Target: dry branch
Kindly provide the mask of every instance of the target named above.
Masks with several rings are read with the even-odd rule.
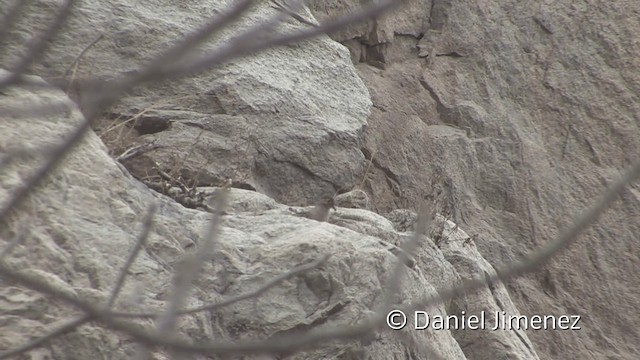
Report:
[[[20,234],[4,249],[0,258],[0,275],[6,279],[61,301],[84,313],[27,344],[0,354],[0,359],[19,354],[38,346],[89,321],[94,321],[128,336],[149,348],[162,347],[176,352],[225,355],[236,354],[289,352],[323,344],[329,341],[356,339],[385,325],[386,314],[393,305],[393,296],[399,285],[404,264],[409,253],[417,246],[421,230],[417,232],[398,258],[382,305],[371,318],[353,326],[328,327],[297,334],[289,334],[263,341],[211,341],[204,343],[194,343],[171,336],[179,315],[218,308],[249,298],[258,296],[287,278],[316,267],[326,261],[326,257],[278,276],[256,290],[221,302],[193,309],[181,310],[195,278],[213,252],[225,199],[224,195],[217,197],[214,215],[197,252],[180,266],[175,275],[172,295],[155,331],[146,330],[134,322],[121,318],[134,315],[110,311],[126,278],[127,272],[149,234],[154,210],[150,210],[145,220],[142,233],[119,275],[106,307],[97,305],[55,287],[33,271],[17,269],[6,261],[5,257],[20,240]],[[108,83],[95,79],[88,81],[89,102],[85,111],[85,120],[61,144],[50,151],[45,162],[38,168],[0,209],[0,226],[6,225],[10,214],[18,210],[26,197],[35,192],[37,187],[61,162],[86,133],[95,119],[133,87],[146,83],[157,82],[196,74],[235,58],[270,48],[304,40],[339,29],[349,24],[376,16],[400,2],[391,0],[378,1],[361,11],[343,16],[320,25],[286,34],[277,33],[276,29],[290,12],[281,11],[260,24],[248,29],[206,55],[195,58],[194,51],[198,46],[247,12],[254,1],[236,1],[232,7],[157,56],[150,63],[139,70]],[[427,297],[400,308],[406,312],[425,308],[480,288],[497,281],[506,281],[538,269],[577,239],[580,232],[593,223],[627,186],[640,176],[639,160],[591,207],[576,219],[555,241],[535,252],[527,259],[499,270],[487,279],[470,279],[455,287],[440,290],[437,296]],[[69,16],[75,0],[65,0],[46,32],[31,40],[23,57],[11,67],[12,73],[0,78],[0,89],[15,83],[22,78],[24,71],[44,53]],[[0,22],[0,42],[12,25],[12,17],[21,11],[22,2],[16,1]],[[137,318],[156,314],[135,314]]]
[[[224,355],[258,353],[279,353],[285,351],[299,350],[322,344],[328,341],[356,339],[384,325],[387,312],[392,309],[382,309],[370,318],[357,325],[333,327],[314,330],[300,334],[289,335],[262,341],[240,341],[236,342],[218,341],[210,341],[206,343],[193,343],[143,330],[134,323],[116,318],[108,312],[74,296],[54,288],[43,279],[11,267],[5,261],[0,261],[0,274],[6,278],[29,288],[51,296],[77,308],[109,328],[124,333],[139,342],[151,346],[161,346],[184,353],[219,354]],[[527,259],[497,271],[497,275],[490,277],[489,281],[505,281],[529,272],[533,272],[576,239],[577,235],[597,219],[625,188],[630,183],[640,177],[640,159],[610,188],[603,193],[599,200],[576,219],[568,230],[564,231],[556,240]],[[437,296],[427,297],[409,305],[397,308],[408,313],[414,310],[425,308],[488,285],[485,279],[464,280],[460,286],[440,290]]]
[[[244,300],[249,299],[256,298],[284,281],[293,277],[318,267],[326,263],[330,257],[330,255],[326,255],[321,258],[312,262],[297,267],[275,277],[256,289],[213,304],[209,304],[194,308],[177,311],[179,315],[193,314],[194,313],[213,310],[225,307]],[[129,318],[146,318],[158,316],[160,314],[154,313],[135,313],[117,312],[113,311],[110,315],[115,316]]]
[[[64,0],[59,11],[52,22],[40,35],[36,36],[28,42],[26,51],[23,57],[14,65],[10,67],[11,73],[7,74],[4,78],[0,78],[0,89],[15,83],[34,61],[38,59],[52,43],[53,39],[63,26],[71,13],[71,9],[77,0]]]

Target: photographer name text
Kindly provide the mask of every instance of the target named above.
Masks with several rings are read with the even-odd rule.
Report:
[[[414,330],[489,330],[493,331],[500,330],[581,330],[580,320],[581,322],[581,315],[534,315],[530,316],[522,315],[510,315],[503,311],[498,311],[491,313],[482,311],[478,314],[466,314],[464,310],[460,314],[452,315],[437,315],[429,314],[424,311],[414,311],[412,322],[402,310],[393,310],[387,314],[387,325],[394,330],[399,330],[412,325]]]

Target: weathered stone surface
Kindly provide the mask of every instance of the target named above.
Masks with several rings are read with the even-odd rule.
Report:
[[[332,223],[313,221],[296,215],[304,210],[279,204],[254,191],[232,189],[230,205],[211,260],[207,262],[187,302],[188,306],[196,306],[235,296],[257,288],[277,275],[327,254],[332,255],[325,265],[287,280],[264,295],[219,310],[184,317],[178,328],[194,341],[256,339],[330,326],[354,324],[370,315],[382,299],[400,247],[412,234],[395,232],[391,223],[379,215],[360,209],[339,208],[332,216]],[[161,311],[170,294],[173,268],[199,243],[210,214],[182,207],[171,199],[148,189],[132,177],[107,154],[107,149],[92,131],[82,142],[10,218],[0,234],[5,244],[24,227],[26,239],[8,255],[7,262],[46,279],[62,291],[75,294],[96,304],[107,299],[118,273],[141,230],[140,222],[150,204],[160,204],[148,242],[130,270],[127,282],[115,308],[127,311]],[[23,147],[35,149],[61,141],[83,117],[62,91],[41,86],[36,88],[18,87],[4,89],[0,102],[0,110],[22,108],[22,112],[0,117],[0,149],[5,157],[11,149]],[[289,356],[294,359],[325,358],[337,359],[352,358],[388,359],[402,357],[408,352],[419,358],[427,357],[426,343],[448,359],[466,359],[451,331],[404,331],[398,332],[383,331],[361,342],[333,343]],[[16,347],[75,312],[59,303],[1,279],[0,306],[6,319],[0,322],[0,349]],[[134,344],[94,323],[53,340],[49,346],[29,353],[26,358],[46,357],[71,359],[104,358],[119,359],[130,358],[135,350]],[[419,250],[413,254],[401,289],[393,298],[400,304],[435,293],[437,289],[458,282],[461,276],[430,239],[423,236]],[[13,159],[0,173],[0,203],[4,204],[43,159],[42,154],[27,159]],[[61,104],[67,109],[44,117],[29,111],[51,103]],[[435,314],[446,315],[450,304],[441,304],[429,310]],[[467,258],[473,263],[487,264],[476,251]],[[510,303],[507,292],[498,295],[502,303]],[[488,302],[496,296],[479,294],[478,298]],[[211,194],[212,188],[201,188],[202,193]],[[155,358],[165,358],[166,354],[156,353]]]
[[[218,185],[230,178],[239,186],[255,189],[285,203],[305,206],[322,194],[353,188],[364,169],[365,159],[360,150],[360,140],[371,105],[368,91],[350,63],[347,49],[325,36],[298,44],[271,49],[254,56],[239,59],[193,78],[136,90],[121,101],[100,125],[100,132],[116,156],[137,145],[153,143],[153,149],[123,163],[139,178],[156,176],[155,166],[162,170],[181,174],[185,179],[203,186]],[[127,1],[106,1],[97,3],[84,2],[78,6],[66,32],[56,40],[41,65],[35,65],[35,71],[46,78],[70,79],[68,69],[75,57],[101,33],[105,36],[83,54],[73,78],[97,76],[109,79],[135,69],[192,29],[208,21],[233,1],[198,2],[187,7],[173,3],[131,3]],[[202,51],[210,51],[252,26],[277,13],[270,2],[264,1],[253,7],[249,14],[231,25],[215,38],[202,45]],[[37,1],[26,6],[27,20],[17,23],[20,33],[36,32],[47,24],[41,18],[45,7],[51,13],[49,2]],[[21,54],[25,39],[11,36],[3,54]],[[281,26],[279,31],[299,30],[307,26],[292,19]],[[7,62],[8,55],[0,55],[0,62]],[[82,100],[82,87],[77,96]]]
[[[363,210],[338,208],[326,224],[292,216],[309,209],[289,208],[256,193],[235,190],[218,262],[210,266],[193,301],[199,303],[241,291],[235,285],[244,274],[263,282],[261,266],[273,265],[268,275],[297,265],[330,248],[340,254],[312,279],[291,281],[285,288],[305,289],[302,296],[285,310],[262,314],[271,333],[321,318],[315,310],[340,309],[343,303],[320,302],[327,279],[345,293],[371,291],[338,312],[341,320],[365,313],[381,280],[365,277],[364,272],[385,270],[406,235],[392,230],[410,230],[411,218],[397,222],[395,209],[416,209],[425,199],[468,232],[485,260],[495,266],[510,263],[552,239],[639,151],[639,57],[637,3],[577,3],[566,0],[533,5],[513,0],[476,3],[449,1],[407,1],[407,7],[368,23],[355,24],[331,35],[349,48],[357,73],[349,63],[346,49],[325,38],[266,52],[186,80],[137,89],[116,106],[98,128],[115,157],[133,146],[153,142],[158,147],[124,162],[136,177],[154,176],[154,165],[207,187],[231,179],[234,187],[257,190],[285,204],[308,205],[324,194],[360,188],[368,192],[369,206],[394,221]],[[580,243],[540,272],[507,285],[514,304],[500,286],[450,303],[438,310],[443,314],[469,309],[507,308],[522,314],[583,315],[582,331],[532,331],[511,334],[474,332],[383,333],[360,353],[358,345],[302,354],[300,358],[420,357],[419,345],[427,342],[452,358],[486,359],[507,358],[637,358],[638,348],[637,276],[640,266],[637,259],[640,207],[640,189],[635,184],[595,227],[581,236]],[[172,264],[196,242],[208,215],[183,208],[148,190],[113,163],[95,137],[86,142],[80,156],[51,180],[42,197],[31,200],[13,224],[34,218],[30,251],[19,248],[13,258],[31,265],[33,260],[61,287],[87,295],[105,294],[136,234],[148,201],[162,201],[160,221],[148,250],[136,267],[136,284],[151,284],[142,296],[145,306],[163,306]],[[81,3],[67,28],[33,71],[56,83],[76,57],[100,32],[106,35],[81,58],[76,76],[90,74],[108,78],[131,70],[228,3],[152,4],[113,2]],[[441,240],[425,245],[411,260],[412,266],[431,271],[411,275],[403,297],[450,285],[460,278],[491,270],[474,251],[450,249]],[[46,316],[37,311],[47,300],[12,286],[2,297],[12,299],[9,328],[37,329],[68,312],[52,306]],[[0,65],[18,56],[31,33],[43,28],[54,3],[34,0],[0,51]],[[118,359],[130,351],[98,328],[88,327],[100,336],[69,335],[87,359],[96,347]],[[28,124],[3,123],[1,151],[9,145],[40,147],[54,140],[5,129]],[[359,1],[310,2],[311,11],[318,20],[359,6]],[[56,95],[26,93],[13,103],[19,107],[45,101],[65,114],[67,100]],[[206,318],[182,324],[193,333],[235,336],[235,329],[210,324]],[[264,1],[250,17],[202,47],[206,49],[274,10]],[[2,191],[19,186],[32,163],[28,162],[2,173]],[[315,250],[300,249],[288,231],[296,226],[314,229]],[[135,304],[139,286],[129,284],[123,304]],[[34,354],[66,354],[62,341]],[[44,134],[69,129],[72,123],[61,120],[48,127]],[[273,241],[301,256],[265,249]],[[346,281],[346,271],[360,271],[353,282]],[[35,119],[49,117],[36,108],[30,108]],[[345,243],[352,233],[368,239]],[[290,19],[285,28],[306,26]],[[245,336],[260,335],[259,324]],[[268,295],[262,302],[290,295]],[[15,108],[0,115],[12,118]],[[25,334],[11,344],[28,340]],[[273,326],[272,319],[287,319]]]
[[[634,34],[639,26],[639,3],[605,3],[561,1],[538,3],[507,0],[494,2],[431,1],[423,8],[431,10],[426,17],[412,20],[412,24],[380,20],[331,35],[360,55],[352,57],[372,96],[373,108],[364,138],[364,152],[373,165],[364,188],[370,195],[373,208],[384,213],[400,208],[417,208],[424,197],[433,200],[440,211],[477,236],[478,250],[494,265],[506,264],[552,240],[557,233],[640,153],[640,103],[636,95],[640,92],[640,46]],[[581,236],[580,244],[539,273],[508,285],[517,306],[523,314],[582,314],[584,325],[581,331],[528,331],[541,358],[636,358],[639,352],[637,324],[640,318],[634,309],[640,278],[627,275],[638,273],[640,264],[632,254],[639,244],[640,191],[636,183],[593,228]],[[384,64],[372,63],[362,48],[380,51]],[[422,36],[407,47],[407,28],[422,29]],[[311,7],[318,18],[339,10],[318,5]],[[339,7],[353,9],[360,5],[358,1],[341,1]],[[472,346],[465,349],[466,354],[482,352]],[[385,28],[385,36],[380,36],[379,28]]]
[[[370,209],[370,201],[367,193],[360,189],[356,189],[342,194],[336,195],[335,200],[336,205],[342,207],[354,208],[363,209]]]

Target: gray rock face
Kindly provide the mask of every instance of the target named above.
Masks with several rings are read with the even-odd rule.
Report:
[[[351,324],[366,316],[380,299],[388,274],[415,222],[413,210],[426,201],[473,236],[439,217],[434,231],[411,256],[399,298],[409,301],[473,276],[484,276],[548,242],[639,152],[639,57],[637,3],[578,4],[565,0],[541,5],[509,0],[471,5],[467,2],[411,0],[401,9],[368,23],[354,24],[331,35],[343,45],[324,37],[247,57],[195,77],[135,90],[108,112],[95,129],[106,145],[93,132],[0,231],[1,239],[9,240],[27,223],[27,241],[12,252],[9,261],[22,268],[36,270],[61,290],[103,302],[141,227],[140,222],[151,201],[161,205],[148,246],[134,265],[117,309],[160,311],[168,298],[174,265],[198,243],[210,214],[187,209],[134,179],[155,179],[161,170],[180,177],[206,195],[229,178],[234,188],[217,250],[196,284],[189,306],[214,302],[257,288],[276,275],[329,253],[333,255],[325,266],[290,279],[263,296],[219,311],[184,317],[179,329],[196,340],[261,338],[316,327]],[[446,359],[636,358],[639,352],[636,303],[640,266],[634,249],[639,246],[640,189],[636,184],[574,247],[542,271],[504,286],[499,284],[432,309],[438,315],[502,311],[515,315],[582,315],[581,331],[383,331],[361,342],[336,343],[287,357],[296,359],[427,358],[427,343]],[[137,69],[143,62],[231,2],[161,3],[81,2],[67,27],[32,71],[53,83],[70,79],[69,65],[100,33],[105,35],[83,55],[72,77],[109,77]],[[82,117],[61,91],[27,88],[3,89],[0,95],[0,156],[16,148],[39,149],[60,141]],[[0,351],[22,343],[74,312],[41,295],[0,279]],[[135,346],[123,337],[92,323],[28,354],[32,358],[130,358]],[[29,34],[43,30],[52,3],[32,0],[0,52],[0,67],[21,54]],[[43,157],[30,156],[0,168],[0,201],[5,202]],[[327,222],[320,223],[298,216],[311,209],[283,205],[310,205],[322,195],[344,192]],[[204,52],[276,10],[261,1],[249,16],[201,47]],[[355,1],[312,1],[305,17],[322,19],[359,6]],[[138,145],[149,145],[144,152],[123,161],[126,169],[111,159]],[[72,98],[83,106],[81,81],[69,87]],[[278,31],[308,26],[290,18]],[[365,209],[387,214],[392,221]]]
[[[219,301],[257,288],[279,274],[328,254],[333,256],[322,267],[291,278],[262,296],[213,312],[183,317],[179,329],[197,341],[261,338],[321,327],[352,324],[365,318],[379,301],[396,258],[385,239],[404,240],[407,236],[393,231],[385,219],[372,213],[367,220],[359,221],[360,231],[294,216],[300,210],[276,203],[253,191],[232,189],[229,209],[211,262],[206,263],[187,305],[194,306]],[[59,290],[96,302],[105,301],[140,229],[140,221],[151,202],[160,204],[148,244],[131,269],[125,288],[115,308],[126,311],[161,311],[169,295],[174,267],[201,239],[202,231],[210,217],[208,213],[184,208],[171,199],[150,190],[133,178],[108,156],[107,149],[92,131],[69,155],[59,169],[14,213],[1,233],[3,239],[10,239],[25,227],[25,240],[9,254],[7,261],[14,266],[41,274]],[[83,119],[78,110],[61,91],[50,88],[13,88],[3,90],[0,109],[24,108],[20,115],[0,117],[0,141],[4,154],[18,147],[37,149],[63,139]],[[4,321],[0,324],[0,348],[9,350],[75,312],[44,296],[3,280],[0,293]],[[393,358],[421,343],[429,343],[440,353],[455,360],[466,358],[449,331],[406,331],[400,335],[386,331],[365,343],[337,343],[293,355],[297,359],[320,358],[341,358],[355,352],[376,360]],[[50,346],[30,353],[30,358],[46,357],[71,359],[92,358],[101,354],[113,359],[127,359],[134,350],[131,343],[95,323],[52,341]],[[422,260],[408,270],[399,299],[409,299],[435,292],[434,271],[439,282],[453,283],[460,277],[428,238],[424,238],[427,248],[418,255]],[[0,201],[3,205],[42,160],[42,155],[26,159],[15,159],[3,168],[0,177]],[[31,115],[28,109],[51,103],[62,104],[67,110],[44,117]],[[369,213],[359,209],[342,209],[333,216],[339,220],[354,219],[355,212]],[[432,310],[440,314],[447,313],[441,304]],[[368,235],[385,229],[383,237]],[[418,346],[414,351],[417,357],[424,355]]]
[[[322,327],[352,324],[367,317],[380,301],[399,248],[410,234],[396,232],[389,221],[365,210],[342,208],[333,215],[334,225],[294,216],[301,210],[278,204],[253,191],[234,189],[231,193],[231,203],[211,262],[207,262],[187,304],[194,306],[215,302],[255,289],[281,273],[328,254],[333,255],[325,266],[292,278],[271,290],[267,295],[241,302],[214,312],[183,317],[179,329],[196,340],[262,338]],[[122,295],[114,308],[127,311],[160,311],[168,298],[174,267],[199,241],[210,214],[184,208],[170,199],[146,188],[110,158],[100,139],[91,132],[39,189],[11,217],[2,233],[4,239],[13,238],[27,224],[25,239],[7,258],[12,265],[38,273],[60,290],[96,302],[105,301],[140,229],[139,223],[150,203],[161,204],[148,244],[132,268]],[[0,109],[24,108],[20,115],[0,118],[0,140],[4,149],[26,148],[37,149],[63,139],[82,119],[80,113],[61,91],[50,88],[14,88],[5,90],[0,102]],[[452,230],[455,224],[443,222],[438,236],[440,249],[425,236],[408,269],[397,301],[401,302],[436,293],[437,289],[458,282],[461,274],[447,258],[462,258],[486,272],[492,273],[492,268],[475,249],[457,240],[466,236],[461,230]],[[418,357],[427,357],[426,343],[448,359],[466,359],[451,330],[404,331],[397,332],[382,331],[376,337],[361,343],[338,343],[291,355],[296,359],[362,356],[372,359],[390,359],[409,351]],[[0,325],[0,343],[3,349],[10,349],[28,340],[36,331],[44,331],[72,312],[36,292],[5,282],[0,291],[7,320]],[[122,345],[122,338],[95,323],[52,341],[51,345],[29,355],[56,358],[90,358],[102,353],[113,359],[128,358],[134,347]],[[42,156],[28,159],[13,159],[3,170],[0,180],[0,201],[4,204],[19,185],[30,175]],[[527,336],[502,331],[491,336],[499,344],[508,346],[511,358],[537,358],[516,345]],[[474,305],[509,304],[508,310],[517,313],[504,288],[499,293],[486,291],[475,296]],[[44,117],[31,114],[28,109],[51,103],[62,104],[67,110]],[[454,303],[437,305],[429,310],[435,317],[452,314]]]
[[[417,208],[424,197],[433,201],[439,211],[478,236],[478,250],[494,265],[504,265],[552,240],[561,229],[640,153],[640,103],[636,94],[640,93],[640,45],[635,39],[640,3],[578,3],[571,1],[535,3],[507,0],[480,4],[457,1],[407,1],[405,9],[365,26],[352,27],[331,36],[349,47],[359,73],[372,94],[373,108],[364,137],[363,151],[373,164],[364,187],[372,200],[372,208],[384,213],[400,208]],[[508,285],[517,307],[525,314],[580,314],[587,323],[581,331],[532,331],[528,333],[541,358],[616,358],[635,359],[640,350],[637,340],[638,311],[633,311],[640,279],[629,275],[640,272],[640,263],[630,255],[639,245],[640,191],[637,184],[591,229],[582,235],[579,244],[539,273]],[[332,7],[319,0],[310,6],[318,19],[359,5],[358,1],[334,1]],[[481,353],[471,345],[465,355]],[[408,12],[426,15],[400,17]]]
[[[353,187],[364,169],[365,159],[360,150],[360,140],[371,105],[368,91],[352,66],[347,49],[325,36],[299,44],[273,49],[235,61],[197,77],[144,89],[137,89],[120,103],[101,124],[100,132],[116,156],[135,146],[152,143],[154,149],[123,163],[139,178],[155,175],[154,167],[179,173],[187,180],[202,186],[219,185],[229,178],[242,187],[255,189],[283,202],[304,205],[323,194]],[[97,76],[109,79],[116,74],[134,70],[166,46],[229,6],[231,1],[202,2],[185,7],[177,4],[140,3],[133,6],[127,0],[80,4],[67,30],[68,35],[59,37],[41,66],[36,66],[36,73],[51,78],[63,78],[74,58],[101,32],[105,36],[83,55],[74,77]],[[202,46],[202,52],[210,50],[262,19],[278,14],[268,2],[261,2],[241,21],[234,23],[215,39]],[[7,62],[7,54],[20,54],[24,41],[17,37],[9,39],[0,63]],[[45,23],[23,21],[18,26],[21,32],[37,32]],[[298,30],[306,26],[292,19],[281,25],[279,31]],[[44,4],[37,2],[24,10],[28,14],[42,14]],[[82,100],[81,86],[76,97]]]

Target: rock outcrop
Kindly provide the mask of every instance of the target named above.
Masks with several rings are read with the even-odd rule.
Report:
[[[640,46],[635,39],[640,4],[555,2],[527,3],[512,0],[479,3],[409,0],[404,10],[380,19],[371,26],[352,27],[331,36],[349,48],[357,68],[372,95],[373,107],[364,136],[363,151],[372,164],[364,188],[370,195],[373,208],[385,213],[399,207],[416,208],[424,198],[432,199],[441,212],[450,214],[454,221],[477,236],[479,251],[494,265],[507,264],[552,240],[600,191],[640,154],[639,91]],[[633,311],[639,279],[629,275],[640,271],[640,264],[631,253],[639,246],[640,189],[636,183],[593,228],[582,235],[579,244],[539,273],[511,283],[509,287],[519,309],[526,314],[580,314],[584,320],[582,331],[534,331],[528,332],[541,358],[635,358],[640,351],[637,344],[639,313]],[[330,7],[320,0],[311,7],[319,19],[360,5],[355,1],[334,1]]]
[[[410,232],[396,232],[388,219],[365,210],[340,208],[333,213],[329,224],[297,216],[308,209],[285,206],[255,191],[232,189],[230,204],[210,262],[206,263],[187,304],[191,307],[217,302],[258,288],[280,274],[331,254],[326,264],[285,281],[265,294],[221,309],[183,317],[179,330],[196,341],[260,339],[332,326],[347,326],[366,319],[381,301],[402,243],[414,235]],[[24,240],[5,258],[12,266],[38,273],[57,289],[95,302],[106,301],[141,229],[141,222],[150,204],[160,204],[152,231],[144,250],[131,268],[124,290],[113,309],[130,312],[161,312],[171,292],[172,274],[178,263],[198,244],[211,214],[186,208],[171,199],[147,188],[111,158],[101,141],[92,131],[67,157],[61,165],[11,216],[1,234],[4,240],[23,234]],[[62,91],[44,86],[41,80],[30,78],[30,82],[41,82],[39,88],[15,87],[3,90],[0,109],[23,109],[0,119],[0,142],[5,155],[18,148],[37,149],[54,145],[69,134],[83,119],[79,111]],[[398,305],[429,295],[458,282],[460,278],[494,273],[492,267],[454,224],[441,218],[437,223],[438,247],[424,235],[406,273],[400,292],[394,295]],[[446,359],[466,359],[461,347],[450,330],[382,331],[367,341],[335,343],[288,356],[293,359],[328,358],[342,359],[353,358],[386,359],[408,356],[424,358],[429,354],[422,344],[428,344]],[[0,292],[4,320],[0,326],[0,349],[11,349],[52,327],[75,312],[48,297],[4,280]],[[127,359],[135,349],[135,344],[95,323],[53,340],[48,346],[29,353],[31,358],[42,357],[76,359],[104,356],[113,359]],[[506,303],[510,312],[518,314],[502,285],[476,294],[472,303],[463,299],[429,308],[431,315],[444,316],[466,311],[492,311]],[[8,159],[0,177],[0,202],[4,204],[44,159],[41,153],[25,159]],[[505,331],[490,333],[491,341],[484,342],[488,352],[503,354],[513,359],[536,359],[525,334]],[[58,104],[59,111],[43,116],[28,110]],[[213,192],[212,188],[199,188],[208,198]]]
[[[333,257],[322,267],[288,280],[261,297],[214,313],[185,317],[179,328],[196,340],[262,338],[310,328],[352,323],[368,315],[380,297],[402,241],[410,237],[415,211],[425,200],[454,223],[438,218],[435,231],[413,255],[399,298],[409,300],[471,277],[482,277],[547,243],[640,153],[638,82],[640,46],[635,39],[640,6],[634,3],[578,4],[567,0],[529,5],[514,0],[480,3],[410,0],[394,12],[311,41],[270,50],[232,62],[192,78],[135,89],[106,113],[86,139],[12,217],[0,234],[7,241],[27,224],[27,239],[8,259],[21,267],[39,269],[63,290],[104,301],[138,233],[148,204],[160,203],[153,233],[143,255],[137,261],[118,306],[160,310],[167,300],[173,266],[196,245],[210,216],[201,206],[214,188],[231,179],[232,199],[214,258],[196,284],[190,306],[216,301],[256,288],[275,275],[330,253]],[[640,267],[634,248],[640,246],[640,189],[636,183],[575,246],[538,273],[446,303],[434,310],[439,314],[506,311],[515,315],[582,315],[581,331],[468,331],[382,332],[368,341],[330,344],[288,358],[378,359],[427,357],[426,342],[447,359],[636,358],[639,316],[635,309]],[[31,72],[54,84],[62,83],[81,108],[83,104],[82,82],[71,80],[91,76],[108,79],[135,69],[231,1],[150,4],[113,1],[80,4],[41,62],[34,63]],[[16,148],[40,149],[61,140],[83,117],[63,93],[42,86],[5,88],[0,95],[0,154]],[[0,349],[10,348],[74,312],[34,292],[2,282]],[[135,345],[93,323],[30,353],[32,358],[129,358]],[[51,12],[51,2],[31,1],[1,48],[0,68],[21,54],[27,35],[42,31]],[[4,203],[43,157],[28,155],[0,168],[0,198]],[[148,188],[166,173],[201,193],[191,210]],[[277,10],[261,1],[250,14],[201,47],[204,52]],[[321,20],[359,7],[359,1],[312,1],[302,17]],[[323,224],[300,216],[324,195],[338,194],[337,208]],[[309,25],[290,18],[278,30],[301,29]],[[139,146],[145,150],[121,160],[125,167],[112,160]],[[101,33],[103,37],[88,49],[71,69],[75,58]],[[153,187],[172,196],[171,189]]]

